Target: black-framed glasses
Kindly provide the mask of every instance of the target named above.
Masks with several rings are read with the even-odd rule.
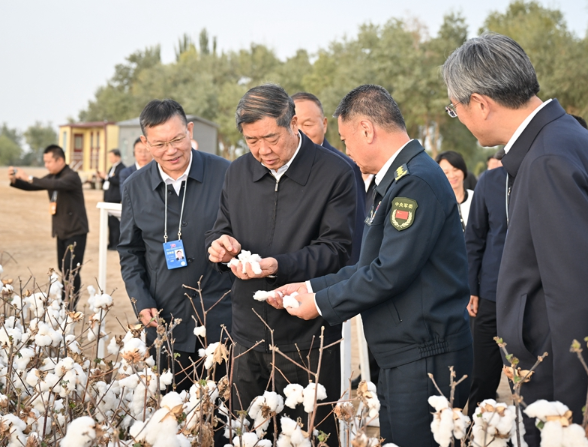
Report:
[[[445,110],[450,117],[452,118],[456,118],[458,115],[456,109],[456,105],[460,103],[456,103],[455,105],[452,103],[449,104],[449,105],[445,107]]]

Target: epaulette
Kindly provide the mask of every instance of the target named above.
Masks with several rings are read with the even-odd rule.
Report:
[[[406,175],[408,175],[410,174],[408,170],[407,164],[404,164],[399,167],[396,170],[394,174],[394,178],[396,182],[397,181]]]

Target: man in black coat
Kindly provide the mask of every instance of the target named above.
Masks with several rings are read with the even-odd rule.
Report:
[[[345,96],[334,113],[338,118],[339,132],[349,155],[364,173],[375,174],[375,201],[365,225],[360,258],[356,265],[343,268],[335,274],[317,277],[307,277],[310,281],[288,285],[277,290],[287,295],[297,290],[300,307],[286,309],[289,313],[306,321],[316,321],[320,314],[330,325],[337,325],[361,312],[367,341],[380,367],[378,394],[380,401],[380,435],[386,442],[404,446],[433,447],[437,445],[430,430],[432,410],[428,403],[429,396],[438,394],[428,375],[432,374],[445,395],[449,396],[449,367],[453,365],[458,379],[470,374],[472,358],[471,335],[463,313],[468,300],[467,271],[465,244],[454,194],[441,169],[426,153],[418,141],[409,139],[402,115],[395,101],[384,88],[374,85],[362,85]],[[467,379],[456,388],[454,406],[464,408],[470,384]],[[270,304],[280,309],[284,306],[281,300],[272,300]]]
[[[469,128],[483,146],[505,145],[506,154],[502,160],[509,179],[508,228],[498,281],[497,296],[497,316],[498,334],[507,344],[508,351],[518,358],[522,369],[529,369],[545,351],[550,355],[538,366],[530,382],[522,387],[522,394],[527,404],[542,399],[561,401],[572,410],[574,422],[580,423],[588,385],[588,377],[570,347],[574,339],[583,340],[588,333],[588,276],[586,272],[588,213],[588,132],[553,99],[544,102],[536,96],[539,88],[534,68],[524,51],[514,40],[501,35],[485,35],[468,41],[451,55],[444,65],[443,71],[452,105],[447,107]],[[528,445],[539,445],[539,432],[531,419],[525,417]]]
[[[287,283],[314,276],[335,272],[346,264],[350,256],[356,195],[353,170],[341,157],[314,143],[298,129],[294,102],[281,87],[267,84],[249,90],[238,104],[236,114],[237,124],[251,152],[234,161],[228,170],[223,189],[218,217],[213,229],[207,235],[206,242],[212,262],[227,270],[222,264],[231,261],[243,249],[261,256],[260,273],[256,274],[248,263],[244,272],[241,264],[230,267],[236,278],[233,288],[233,322],[232,335],[235,355],[242,355],[235,363],[233,374],[235,388],[238,392],[233,401],[233,409],[247,408],[254,397],[262,395],[272,374],[272,354],[269,348],[271,342],[293,359],[299,360],[299,351],[310,354],[310,370],[317,371],[321,326],[325,326],[324,347],[341,339],[341,325],[327,326],[322,319],[304,322],[253,298],[256,291],[266,291]],[[340,348],[337,344],[323,351],[320,381],[326,388],[328,402],[340,398]],[[287,379],[277,372],[274,377],[276,391],[282,392],[288,381],[305,385],[309,382],[307,372],[277,355],[275,364]],[[317,429],[332,434],[328,444],[339,445],[333,415]],[[288,410],[290,417],[307,419],[300,404],[295,410]],[[323,406],[317,414],[317,423],[327,416],[330,410]],[[263,318],[273,333],[260,320],[252,309]]]
[[[155,159],[131,176],[125,184],[125,196],[122,203],[121,236],[118,248],[123,279],[129,297],[136,300],[135,307],[141,322],[147,326],[147,341],[152,344],[156,337],[157,315],[168,323],[174,318],[181,318],[182,322],[174,331],[174,351],[180,354],[178,361],[182,368],[188,368],[198,357],[197,351],[203,344],[194,333],[196,316],[201,327],[203,321],[202,306],[196,292],[183,286],[197,287],[200,277],[204,309],[209,310],[231,287],[231,277],[218,273],[208,261],[204,247],[204,234],[213,226],[217,213],[222,184],[229,162],[214,155],[192,150],[190,145],[193,123],[188,123],[182,107],[173,100],[152,100],[141,113],[140,121],[144,135],[142,139]],[[206,315],[206,342],[211,343],[220,341],[222,324],[231,328],[231,296],[227,296]],[[192,380],[188,379],[179,385],[178,390],[190,388]],[[166,369],[172,364],[168,357],[160,368]],[[176,384],[183,380],[185,374],[176,374]],[[182,248],[184,259],[177,259],[176,252]],[[164,243],[170,244],[164,253]],[[181,367],[173,365],[176,371]],[[192,301],[185,294],[191,295]]]
[[[79,175],[70,168],[65,162],[65,155],[63,149],[56,145],[50,145],[44,151],[43,160],[49,174],[42,178],[38,178],[28,175],[20,168],[9,167],[9,177],[12,187],[29,191],[47,190],[49,197],[49,211],[52,216],[52,236],[57,238],[57,268],[63,273],[65,298],[70,299],[70,306],[74,310],[79,299],[81,282],[80,271],[83,261],[87,236],[89,229],[81,181]],[[70,275],[74,275],[72,285]]]
[[[500,382],[503,364],[500,349],[493,338],[497,336],[496,313],[496,291],[498,276],[507,229],[505,198],[506,190],[506,172],[500,163],[498,168],[491,168],[482,175],[478,181],[472,201],[465,234],[468,263],[470,293],[469,314],[472,319],[472,330],[474,345],[474,364],[468,409],[468,414],[471,418],[479,403],[486,399],[494,399]],[[504,152],[500,151],[502,155],[498,155],[493,160],[500,162]]]
[[[142,141],[139,136],[135,141],[133,147],[133,154],[136,162],[120,171],[120,192],[121,200],[124,196],[124,184],[128,177],[138,170],[147,165],[152,159],[152,157],[146,145]]]
[[[103,179],[104,202],[115,203],[121,203],[120,180],[120,174],[126,167],[121,161],[121,155],[119,149],[113,149],[109,151],[108,156],[111,167],[107,173],[102,172],[98,174]],[[109,238],[108,247],[109,250],[116,250],[120,237],[120,220],[115,216],[108,215]]]

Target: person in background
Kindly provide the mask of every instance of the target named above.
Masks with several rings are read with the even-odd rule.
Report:
[[[584,118],[583,118],[580,116],[575,115],[571,115],[572,117],[576,119],[581,126],[585,129],[588,129],[588,125]]]
[[[466,246],[468,257],[468,271],[470,291],[470,301],[467,308],[470,317],[473,337],[474,361],[468,408],[468,414],[471,418],[478,404],[486,399],[494,399],[500,382],[503,363],[499,347],[493,338],[497,336],[496,313],[496,289],[507,227],[505,200],[506,188],[506,171],[500,165],[495,168],[490,168],[480,178],[476,187],[470,210],[468,223],[465,234]],[[491,159],[500,162],[505,153],[501,149]]]
[[[120,173],[126,167],[121,161],[121,152],[117,149],[111,149],[108,154],[108,159],[111,167],[108,173],[102,172],[98,172],[99,177],[102,179],[103,183],[102,189],[104,190],[104,202],[115,203],[121,203],[120,178]],[[109,237],[108,242],[108,250],[116,250],[120,237],[120,221],[118,217],[109,215],[108,220]]]
[[[139,136],[135,141],[133,147],[133,154],[135,159],[135,163],[125,168],[120,171],[120,190],[121,200],[124,196],[124,184],[129,176],[149,163],[153,158],[146,145],[142,142]]]
[[[505,145],[502,163],[508,175],[508,193],[504,205],[508,207],[508,229],[498,277],[496,310],[498,335],[503,339],[509,352],[519,360],[518,367],[529,370],[537,361],[538,356],[548,353],[522,391],[526,403],[542,399],[561,402],[571,409],[573,422],[581,424],[588,386],[588,377],[577,356],[569,351],[573,340],[583,340],[588,331],[588,315],[586,254],[588,250],[588,132],[572,117],[567,114],[556,99],[543,100],[537,96],[539,88],[536,72],[528,56],[518,43],[506,36],[490,33],[468,40],[451,54],[442,69],[450,103],[446,108],[448,113],[462,122],[484,147]],[[523,415],[526,430],[525,439],[530,446],[540,445],[540,433],[534,419]]]
[[[477,184],[478,179],[474,173],[468,170],[467,169],[467,174],[464,180],[464,188],[474,191]]]
[[[44,151],[43,158],[45,166],[49,174],[41,178],[28,175],[20,168],[9,167],[9,174],[10,186],[27,191],[47,190],[49,197],[49,212],[52,217],[52,235],[57,241],[57,268],[62,272],[64,281],[64,294],[66,299],[73,298],[70,302],[70,309],[75,311],[80,295],[81,280],[80,271],[83,262],[87,236],[89,229],[81,180],[77,172],[73,171],[65,161],[65,154],[62,148],[56,145],[49,145]],[[70,286],[71,275],[75,275]],[[70,264],[76,272],[71,271]]]
[[[458,207],[462,228],[464,233],[467,225],[469,213],[474,191],[465,187],[463,182],[468,175],[466,164],[463,158],[458,152],[451,151],[439,153],[435,160],[439,165],[447,177],[459,205]]]

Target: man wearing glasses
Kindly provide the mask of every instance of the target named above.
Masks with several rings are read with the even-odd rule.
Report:
[[[209,309],[231,288],[230,276],[218,273],[208,261],[204,246],[204,235],[213,225],[216,218],[223,181],[229,162],[219,157],[191,149],[193,123],[188,123],[182,106],[173,100],[152,100],[139,115],[142,132],[141,140],[156,161],[135,172],[125,183],[121,222],[121,236],[118,248],[122,274],[128,295],[136,300],[135,307],[140,320],[147,328],[147,341],[152,344],[156,337],[157,319],[170,323],[172,319],[181,318],[181,323],[174,331],[174,352],[180,354],[174,367],[177,390],[189,389],[193,381],[177,371],[188,367],[198,358],[197,351],[203,344],[194,334],[195,320],[203,321],[199,295],[182,285],[197,287],[200,278],[205,311]],[[230,296],[217,303],[206,318],[206,336],[209,343],[218,342],[221,336],[221,323],[229,327],[231,323],[231,307]],[[160,370],[171,368],[173,361],[168,357],[161,362]],[[193,297],[193,305],[186,295]],[[181,259],[176,255],[182,253]]]
[[[518,358],[523,371],[530,369],[545,351],[549,354],[538,367],[530,381],[523,386],[522,393],[527,405],[539,399],[560,401],[572,410],[574,423],[581,423],[588,382],[585,371],[575,355],[569,352],[573,339],[582,340],[588,333],[588,315],[586,254],[588,250],[588,133],[560,105],[556,99],[542,100],[538,97],[539,87],[535,70],[524,50],[513,39],[497,34],[488,34],[469,40],[449,57],[442,69],[452,104],[446,109],[451,116],[457,116],[483,146],[505,145],[502,162],[507,174],[505,205],[508,229],[501,261],[496,295],[497,333],[507,344],[508,351]],[[526,439],[529,445],[539,445],[540,436],[533,419],[525,417]]]

